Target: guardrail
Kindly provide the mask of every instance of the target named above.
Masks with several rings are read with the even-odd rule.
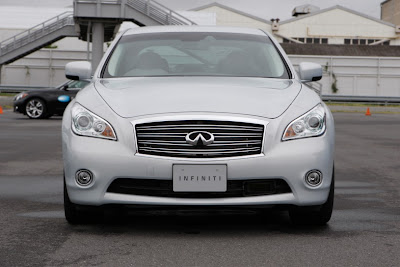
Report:
[[[23,86],[4,85],[0,86],[0,93],[19,93],[25,91],[37,91],[54,88],[54,87],[33,86]]]
[[[394,103],[400,103],[400,97],[395,97],[375,96],[356,96],[336,95],[322,95],[321,97],[323,101],[330,102],[344,102],[342,103],[349,102],[370,103],[381,103],[385,104]]]

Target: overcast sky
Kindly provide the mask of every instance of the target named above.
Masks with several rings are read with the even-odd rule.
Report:
[[[268,20],[272,18],[288,19],[291,17],[291,13],[294,7],[305,4],[312,4],[322,8],[327,8],[336,5],[341,5],[374,17],[380,18],[380,3],[385,0],[218,0],[217,2],[263,18]],[[71,7],[73,0],[0,0],[0,6],[8,5],[9,6],[25,6],[62,8],[67,7]],[[159,0],[157,1],[175,10],[185,10],[217,1],[213,0]]]

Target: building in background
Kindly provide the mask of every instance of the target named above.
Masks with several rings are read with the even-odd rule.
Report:
[[[400,45],[400,36],[394,24],[374,18],[350,9],[340,6],[334,6],[320,11],[318,7],[311,5],[306,5],[295,7],[292,13],[294,18],[288,20],[282,21],[278,18],[263,19],[254,16],[218,3],[212,3],[207,5],[192,9],[192,11],[211,13],[215,13],[216,17],[216,24],[222,26],[238,26],[259,28],[274,34],[280,42],[289,43],[339,44],[356,45]]]
[[[391,23],[395,25],[400,25],[400,0],[387,0],[381,3],[381,19],[384,21]]]
[[[282,37],[282,42],[289,42],[293,39],[302,42],[300,43],[335,44],[358,45],[400,45],[400,36],[396,31],[395,25],[354,11],[341,6],[335,6],[330,8],[325,9],[298,16],[292,19],[281,22],[278,29],[274,33]]]

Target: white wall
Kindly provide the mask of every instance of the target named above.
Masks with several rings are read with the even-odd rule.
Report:
[[[327,95],[332,94],[331,86],[333,82],[332,71],[336,75],[337,79],[338,95],[379,96],[400,96],[400,58],[352,57],[307,56],[290,55],[291,62],[297,67],[300,62],[313,62],[321,64],[324,68],[328,64],[328,71],[324,71],[324,77],[320,82],[323,87],[322,94]],[[49,49],[43,49],[9,65],[3,66],[2,75],[2,85],[50,86],[54,86],[59,84],[66,80],[64,73],[65,64],[71,61],[82,60],[86,60],[86,52],[80,51],[64,51]]]
[[[87,53],[84,51],[73,51],[49,49],[42,49],[38,51],[14,62],[8,65],[3,65],[1,73],[1,85],[15,85],[38,86],[55,86],[66,80],[64,72],[65,65],[69,62],[83,60],[87,60]]]
[[[313,62],[323,65],[324,73],[323,79],[319,82],[322,84],[322,95],[333,95],[331,87],[334,80],[332,74],[333,72],[337,79],[337,86],[339,90],[336,95],[376,96],[400,96],[400,57],[394,57],[393,58],[387,57],[382,58],[372,57],[340,57],[318,56],[305,56],[291,55],[290,58],[293,64],[297,67],[300,62]],[[326,72],[325,66],[329,66]]]

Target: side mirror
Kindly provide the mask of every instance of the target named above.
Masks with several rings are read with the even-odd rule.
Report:
[[[323,75],[323,73],[321,65],[315,63],[305,62],[301,62],[299,66],[299,70],[300,80],[301,78],[302,82],[306,82],[317,81],[321,79]]]
[[[70,62],[66,64],[65,68],[65,72],[66,78],[73,80],[88,81],[92,80],[91,79],[92,73],[91,63],[87,61],[77,61],[73,62]]]

